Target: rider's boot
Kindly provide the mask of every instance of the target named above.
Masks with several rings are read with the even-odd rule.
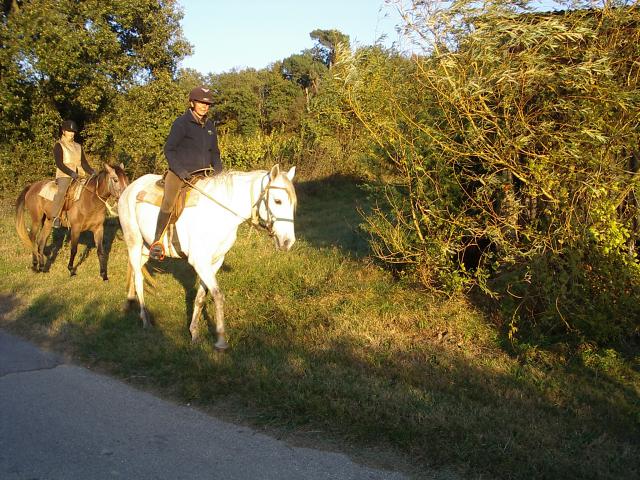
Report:
[[[161,238],[168,224],[171,214],[170,212],[164,212],[161,210],[158,216],[154,241],[151,245],[149,251],[150,258],[161,261],[165,258],[165,253],[163,244],[161,242]]]

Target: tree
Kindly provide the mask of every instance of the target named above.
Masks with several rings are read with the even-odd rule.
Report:
[[[284,78],[297,84],[303,89],[308,106],[311,93],[317,94],[320,80],[327,70],[326,65],[317,59],[309,49],[299,54],[295,54],[284,59],[281,64],[281,72]]]
[[[336,56],[336,51],[339,44],[345,49],[350,49],[350,41],[349,36],[337,30],[333,29],[329,30],[315,29],[310,34],[311,39],[315,40],[318,44],[314,47],[313,51],[317,58],[324,63],[326,67],[330,69],[335,62]]]
[[[61,118],[72,118],[82,127],[81,138],[85,136],[84,127],[98,121],[118,95],[146,82],[168,75],[175,75],[179,60],[190,52],[190,47],[182,36],[179,23],[181,16],[176,0],[85,0],[81,2],[73,0],[4,1],[0,26],[0,80],[0,128],[7,136],[0,155],[13,163],[9,168],[41,175],[51,163],[49,150],[57,134]],[[29,161],[29,168],[23,168],[22,163]]]

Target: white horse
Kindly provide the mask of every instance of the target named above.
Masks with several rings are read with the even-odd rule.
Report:
[[[274,238],[277,249],[288,251],[295,243],[294,216],[297,200],[292,181],[295,174],[295,166],[287,172],[282,172],[276,164],[270,171],[262,170],[247,172],[232,171],[200,180],[193,186],[200,198],[195,206],[185,208],[175,224],[181,250],[199,277],[199,285],[189,329],[193,342],[199,338],[198,322],[208,290],[214,299],[217,340],[214,347],[224,350],[228,345],[225,339],[223,302],[224,298],[215,275],[222,265],[226,254],[235,242],[239,225],[247,220],[265,227]],[[140,316],[146,329],[152,325],[145,307],[143,286],[144,279],[142,270],[149,257],[149,246],[153,241],[159,207],[149,203],[142,203],[137,200],[139,192],[150,189],[160,179],[159,175],[147,174],[133,181],[121,194],[118,204],[118,213],[128,251],[128,303],[135,302],[136,294],[140,307]],[[166,255],[177,259],[181,255],[165,236],[164,244]]]

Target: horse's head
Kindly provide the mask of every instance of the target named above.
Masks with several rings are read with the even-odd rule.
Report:
[[[295,241],[294,216],[297,203],[297,199],[294,187],[292,183],[295,173],[295,166],[287,172],[280,171],[279,165],[274,165],[269,174],[269,181],[262,192],[257,212],[261,222],[266,227],[274,238],[277,249],[288,251],[293,245]]]
[[[107,175],[108,189],[110,196],[117,200],[129,183],[129,181],[124,170],[124,165],[122,164],[112,167],[106,163],[104,165]]]

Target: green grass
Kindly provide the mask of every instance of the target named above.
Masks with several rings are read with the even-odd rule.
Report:
[[[145,332],[136,311],[122,311],[125,295],[126,252],[114,219],[109,220],[109,283],[100,280],[95,249],[91,250],[73,279],[67,274],[68,246],[64,245],[48,274],[30,272],[30,255],[15,236],[10,202],[5,202],[0,229],[0,327],[67,354],[77,361],[181,402],[187,402],[292,438],[308,435],[319,441],[339,442],[359,452],[388,450],[416,469],[441,468],[465,478],[623,479],[640,477],[640,380],[637,350],[623,352],[586,345],[520,346],[516,353],[504,351],[505,340],[488,319],[462,298],[441,300],[398,282],[366,258],[366,241],[358,234],[356,206],[366,204],[359,190],[349,181],[333,180],[298,185],[299,209],[296,223],[298,242],[290,253],[276,253],[268,236],[243,226],[218,278],[226,296],[226,322],[230,349],[222,354],[214,352],[211,327],[201,345],[191,345],[188,326],[195,290],[195,277],[186,263],[168,260],[153,272],[158,288],[146,298],[157,328]],[[213,307],[210,303],[204,318],[211,322]]]

